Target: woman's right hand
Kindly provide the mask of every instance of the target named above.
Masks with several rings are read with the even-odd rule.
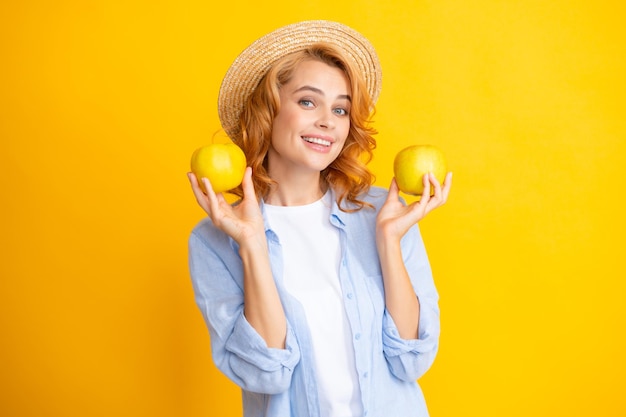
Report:
[[[265,238],[264,222],[256,196],[251,175],[253,170],[247,166],[243,179],[242,186],[244,195],[242,200],[237,205],[232,205],[226,201],[223,193],[215,194],[209,181],[206,177],[201,179],[207,191],[203,192],[199,185],[198,179],[191,171],[188,176],[196,199],[201,208],[209,215],[215,226],[223,231],[241,245],[248,240],[261,237]]]
[[[274,280],[270,263],[267,240],[265,236],[265,224],[255,192],[252,177],[252,169],[247,166],[242,183],[243,199],[234,206],[228,203],[222,193],[215,194],[209,180],[205,178],[201,179],[208,192],[203,192],[194,173],[188,174],[192,189],[198,203],[207,213],[215,225],[238,243],[243,266],[243,312],[246,319],[271,348],[284,349],[286,341],[287,327],[286,319]]]

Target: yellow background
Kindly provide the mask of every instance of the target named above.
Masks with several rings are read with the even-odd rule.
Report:
[[[0,98],[2,259],[0,263],[0,318],[1,332],[0,415],[12,416],[237,416],[241,409],[238,389],[215,370],[210,358],[208,334],[194,302],[186,265],[187,234],[204,213],[195,204],[185,175],[193,149],[208,142],[219,129],[216,108],[218,86],[231,60],[253,39],[281,25],[304,19],[322,18],[342,21],[365,34],[378,49],[385,77],[376,117],[379,145],[372,165],[381,186],[390,183],[392,156],[405,145],[428,141],[444,149],[456,179],[449,203],[421,223],[441,295],[442,333],[440,353],[433,368],[421,380],[432,416],[626,416],[625,226],[623,203],[625,167],[625,11],[622,1],[540,0],[283,2],[275,1],[58,1],[4,1],[0,7]]]

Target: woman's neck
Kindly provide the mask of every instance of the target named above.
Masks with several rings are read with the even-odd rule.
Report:
[[[309,178],[307,179],[294,177],[282,179],[273,187],[264,199],[265,203],[278,206],[296,206],[310,204],[321,199],[329,187],[317,176],[317,178]]]

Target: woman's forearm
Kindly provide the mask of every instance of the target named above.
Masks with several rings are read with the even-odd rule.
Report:
[[[400,244],[398,241],[387,241],[378,245],[378,250],[381,263],[385,294],[385,302],[386,308],[393,319],[398,329],[400,336],[405,339],[418,339],[420,306],[403,261]]]
[[[268,347],[281,349],[285,347],[286,333],[286,318],[274,279],[272,274],[266,242],[254,242],[240,247],[240,255],[242,259],[244,268],[244,315],[250,324],[266,342]]]

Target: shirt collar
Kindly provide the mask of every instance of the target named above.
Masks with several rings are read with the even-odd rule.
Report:
[[[332,188],[330,188],[331,198],[332,203],[330,217],[331,224],[337,227],[342,228],[346,227],[347,216],[346,218],[347,212],[341,211],[337,203],[337,198],[335,190]],[[260,209],[264,220],[264,224],[266,235],[270,238],[276,239],[276,235],[267,221],[265,205],[266,205],[264,199],[260,199]]]
[[[340,228],[344,228],[346,224],[346,219],[347,221],[346,215],[347,213],[340,210],[337,202],[337,198],[335,190],[331,188],[330,190],[332,199],[332,203],[330,217],[331,224],[335,226]]]

